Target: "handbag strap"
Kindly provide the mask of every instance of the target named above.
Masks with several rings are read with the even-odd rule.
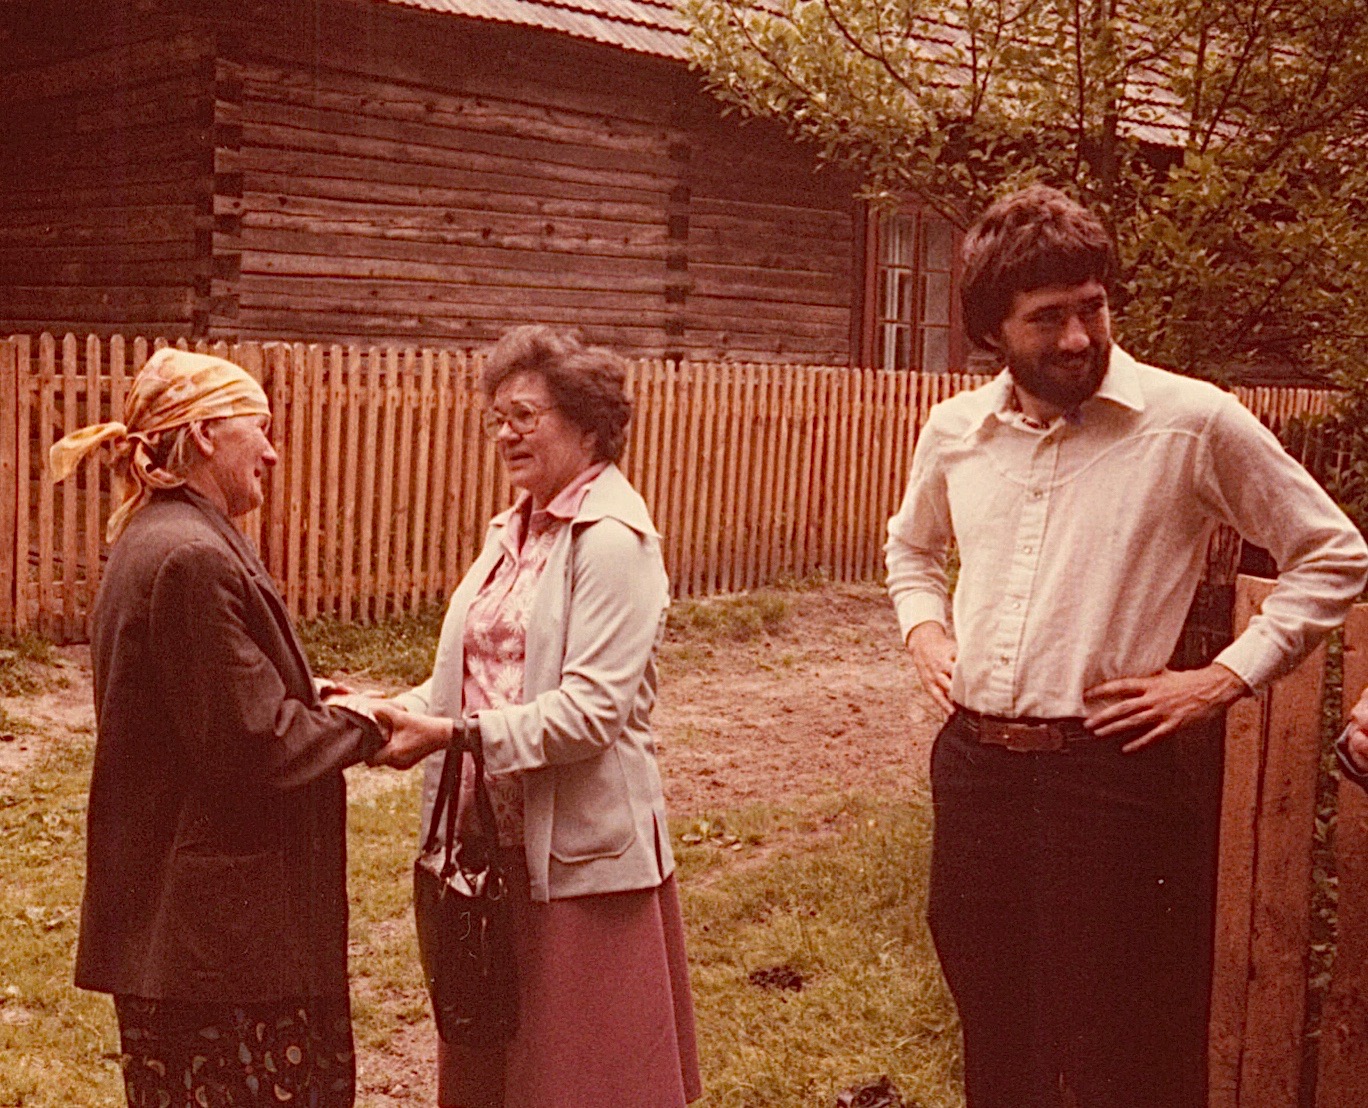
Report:
[[[438,834],[442,829],[442,817],[447,815],[444,831],[443,872],[451,869],[455,852],[457,802],[467,750],[460,733],[462,726],[459,722],[446,753],[427,835],[422,850],[426,854],[436,847]],[[471,755],[474,766],[474,789],[478,834],[474,841],[462,843],[462,848],[470,847],[475,855],[487,854],[486,860],[492,856],[497,839],[497,830],[492,804],[485,779],[482,745],[477,744]]]

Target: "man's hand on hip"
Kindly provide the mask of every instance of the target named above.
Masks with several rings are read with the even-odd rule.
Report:
[[[915,626],[907,636],[906,647],[912,658],[921,684],[939,708],[947,715],[954,709],[950,699],[951,675],[956,656],[956,645],[939,622],[927,621]]]
[[[1368,689],[1366,689],[1350,712],[1348,721],[1352,728],[1345,743],[1346,752],[1354,766],[1361,773],[1368,774]]]
[[[1145,732],[1121,748],[1126,753],[1138,750],[1189,725],[1211,718],[1249,691],[1243,681],[1226,667],[1214,663],[1200,669],[1184,671],[1163,670],[1150,677],[1116,679],[1085,690],[1085,726],[1098,736],[1105,737],[1145,727]]]

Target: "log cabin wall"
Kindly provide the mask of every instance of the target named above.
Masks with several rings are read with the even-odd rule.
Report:
[[[837,363],[848,361],[853,255],[851,182],[832,174],[816,179],[811,156],[773,129],[725,120],[683,65],[553,33],[374,3],[276,3],[214,26],[221,43],[220,85],[241,89],[231,117],[240,127],[240,146],[218,154],[241,167],[240,197],[220,197],[220,208],[241,202],[240,228],[219,228],[214,245],[217,281],[211,337],[387,340],[460,347],[484,345],[512,324],[531,321],[578,326],[586,338],[639,357],[680,356]]]
[[[0,324],[0,333],[44,330],[188,336],[205,317],[209,280],[207,251],[212,217],[213,59],[216,47],[210,35],[154,5],[107,0],[100,3],[7,3],[0,22]]]
[[[729,359],[835,365],[853,364],[851,327],[857,276],[855,179],[830,170],[818,173],[812,158],[774,123],[725,117],[701,88],[690,101],[690,189],[687,255],[690,281],[686,334],[690,357],[711,360]]]

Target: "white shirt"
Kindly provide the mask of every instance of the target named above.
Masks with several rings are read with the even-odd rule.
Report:
[[[1139,363],[1113,345],[1108,370],[1097,393],[1071,414],[1040,430],[1013,411],[1007,371],[979,389],[957,395],[933,408],[916,444],[908,488],[900,509],[888,524],[887,581],[904,637],[922,621],[947,625],[947,552],[953,541],[961,559],[953,606],[958,652],[951,699],[969,708],[1001,717],[1081,717],[1084,690],[1109,679],[1156,674],[1172,655],[1205,564],[1208,541],[1218,523],[1231,524],[1246,540],[1268,549],[1281,570],[1276,587],[1245,632],[1215,658],[1256,689],[1289,669],[1343,618],[1368,577],[1368,548],[1345,514],[1238,400],[1212,385]]]

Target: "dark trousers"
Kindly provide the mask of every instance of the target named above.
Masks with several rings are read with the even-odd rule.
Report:
[[[1187,1108],[1204,1103],[1205,1025],[1210,978],[1201,930],[1210,926],[1210,896],[1195,886],[1193,821],[1181,801],[1174,743],[1161,743],[1134,754],[1120,754],[1121,740],[1086,740],[1057,753],[1019,753],[980,744],[969,721],[957,712],[935,740],[931,772],[935,818],[928,920],[944,972],[959,1009],[963,1031],[966,1096],[970,1108]]]

